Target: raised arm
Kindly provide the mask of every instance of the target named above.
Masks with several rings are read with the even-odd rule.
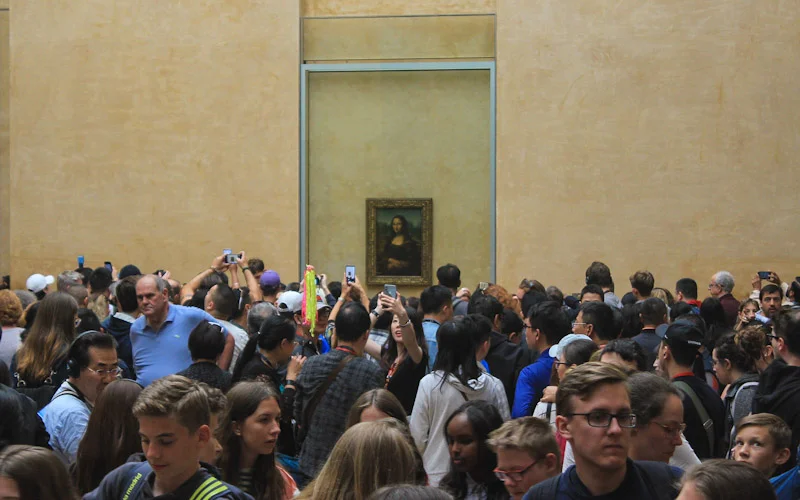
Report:
[[[187,300],[191,299],[196,291],[201,285],[204,279],[215,272],[223,272],[228,268],[224,263],[224,256],[220,255],[213,260],[211,266],[198,274],[183,286],[181,290],[181,303],[183,303]]]
[[[422,361],[424,354],[416,339],[416,333],[413,325],[403,305],[400,297],[394,300],[391,296],[381,293],[379,296],[379,302],[384,310],[389,311],[398,318],[404,345],[407,352],[416,365]]]
[[[240,254],[242,258],[236,257],[236,263],[237,267],[241,268],[245,281],[249,290],[251,301],[256,302],[263,300],[263,294],[258,282],[253,273],[247,265],[247,258],[245,253],[243,250]]]

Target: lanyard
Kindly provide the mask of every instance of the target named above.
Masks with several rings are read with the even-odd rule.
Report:
[[[352,348],[349,346],[339,346],[335,348],[337,349],[336,350],[350,354],[354,356],[356,356],[356,351]]]

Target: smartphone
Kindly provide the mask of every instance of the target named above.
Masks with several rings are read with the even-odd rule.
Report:
[[[489,285],[489,283],[487,282],[482,282],[479,282],[479,289],[480,291],[484,291],[488,289]]]
[[[346,282],[349,283],[354,283],[355,281],[356,272],[355,270],[355,266],[351,265],[347,265],[345,270]]]
[[[397,299],[397,290],[395,285],[393,284],[385,284],[384,287],[384,294],[388,295],[394,299]]]
[[[236,264],[235,257],[232,253],[232,250],[229,248],[227,248],[223,250],[223,252],[224,260],[222,261],[226,264]]]
[[[84,266],[85,260],[83,255],[79,255],[77,258],[78,266],[78,268],[82,269]]]
[[[765,280],[769,279],[770,277],[770,272],[768,271],[758,271],[758,275],[760,279]]]
[[[105,261],[104,264],[105,268],[110,272],[113,272],[113,267],[111,262],[109,261]]]

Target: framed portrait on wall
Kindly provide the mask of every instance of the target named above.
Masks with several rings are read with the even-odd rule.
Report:
[[[432,255],[433,251],[432,230],[433,221],[432,217],[433,203],[432,199],[384,199],[366,199],[367,217],[367,284],[372,285],[393,284],[419,286],[429,286],[432,281]]]

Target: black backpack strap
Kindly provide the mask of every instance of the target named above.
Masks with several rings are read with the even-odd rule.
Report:
[[[137,499],[147,479],[147,474],[152,470],[147,462],[143,462],[136,467],[132,468],[133,475],[126,481],[125,485],[124,494],[121,500],[132,500]]]

